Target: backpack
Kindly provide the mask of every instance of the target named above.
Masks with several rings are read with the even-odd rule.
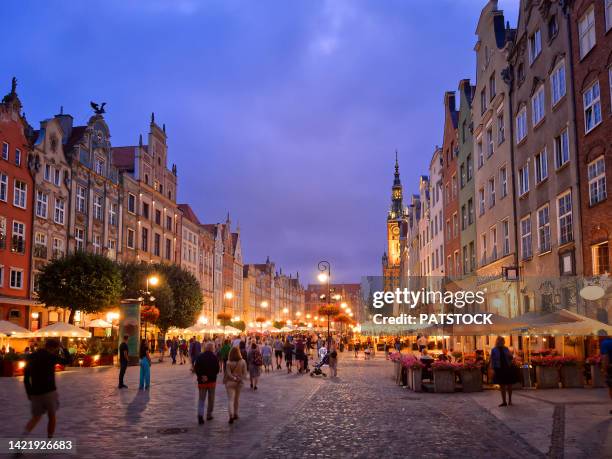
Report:
[[[254,365],[257,366],[262,366],[263,364],[263,360],[261,352],[258,350],[254,350],[252,360]]]

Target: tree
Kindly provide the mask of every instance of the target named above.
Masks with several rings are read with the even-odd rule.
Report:
[[[186,328],[194,324],[198,315],[201,312],[203,299],[201,289],[198,281],[193,274],[178,266],[166,264],[154,264],[153,268],[167,284],[172,291],[174,302],[174,306],[170,321],[171,325],[180,328]]]
[[[61,307],[69,310],[69,323],[74,323],[74,313],[77,309],[85,313],[94,313],[99,312],[106,308],[117,305],[121,298],[123,290],[122,278],[117,264],[104,256],[78,251],[60,259],[56,259],[43,266],[39,275],[37,290],[39,300],[47,306]]]

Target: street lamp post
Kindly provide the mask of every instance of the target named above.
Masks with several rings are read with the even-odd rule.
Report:
[[[329,307],[331,304],[331,287],[330,283],[331,275],[331,265],[328,261],[324,260],[318,263],[318,268],[319,272],[318,279],[321,283],[327,283],[327,292],[326,301]],[[327,315],[327,333],[328,349],[331,345],[330,324],[330,315]]]
[[[155,301],[155,297],[151,294],[150,290],[150,286],[156,287],[159,283],[159,277],[156,275],[146,276],[146,288],[143,294],[146,295],[151,303]],[[147,329],[148,321],[145,320],[144,339],[147,340]],[[146,299],[142,297],[138,299],[143,302]]]

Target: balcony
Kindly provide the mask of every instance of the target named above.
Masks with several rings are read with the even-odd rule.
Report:
[[[34,246],[33,255],[36,258],[48,259],[47,258],[48,251],[46,246],[41,244],[35,244]]]
[[[17,236],[13,236],[12,241],[11,247],[11,251],[15,253],[19,253],[24,254],[25,252],[25,239],[21,237]]]

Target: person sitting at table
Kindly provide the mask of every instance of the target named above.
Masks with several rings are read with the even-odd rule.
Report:
[[[443,349],[442,354],[441,352],[438,356],[438,360],[443,361],[451,361],[451,356],[448,355],[448,351],[447,349]]]

